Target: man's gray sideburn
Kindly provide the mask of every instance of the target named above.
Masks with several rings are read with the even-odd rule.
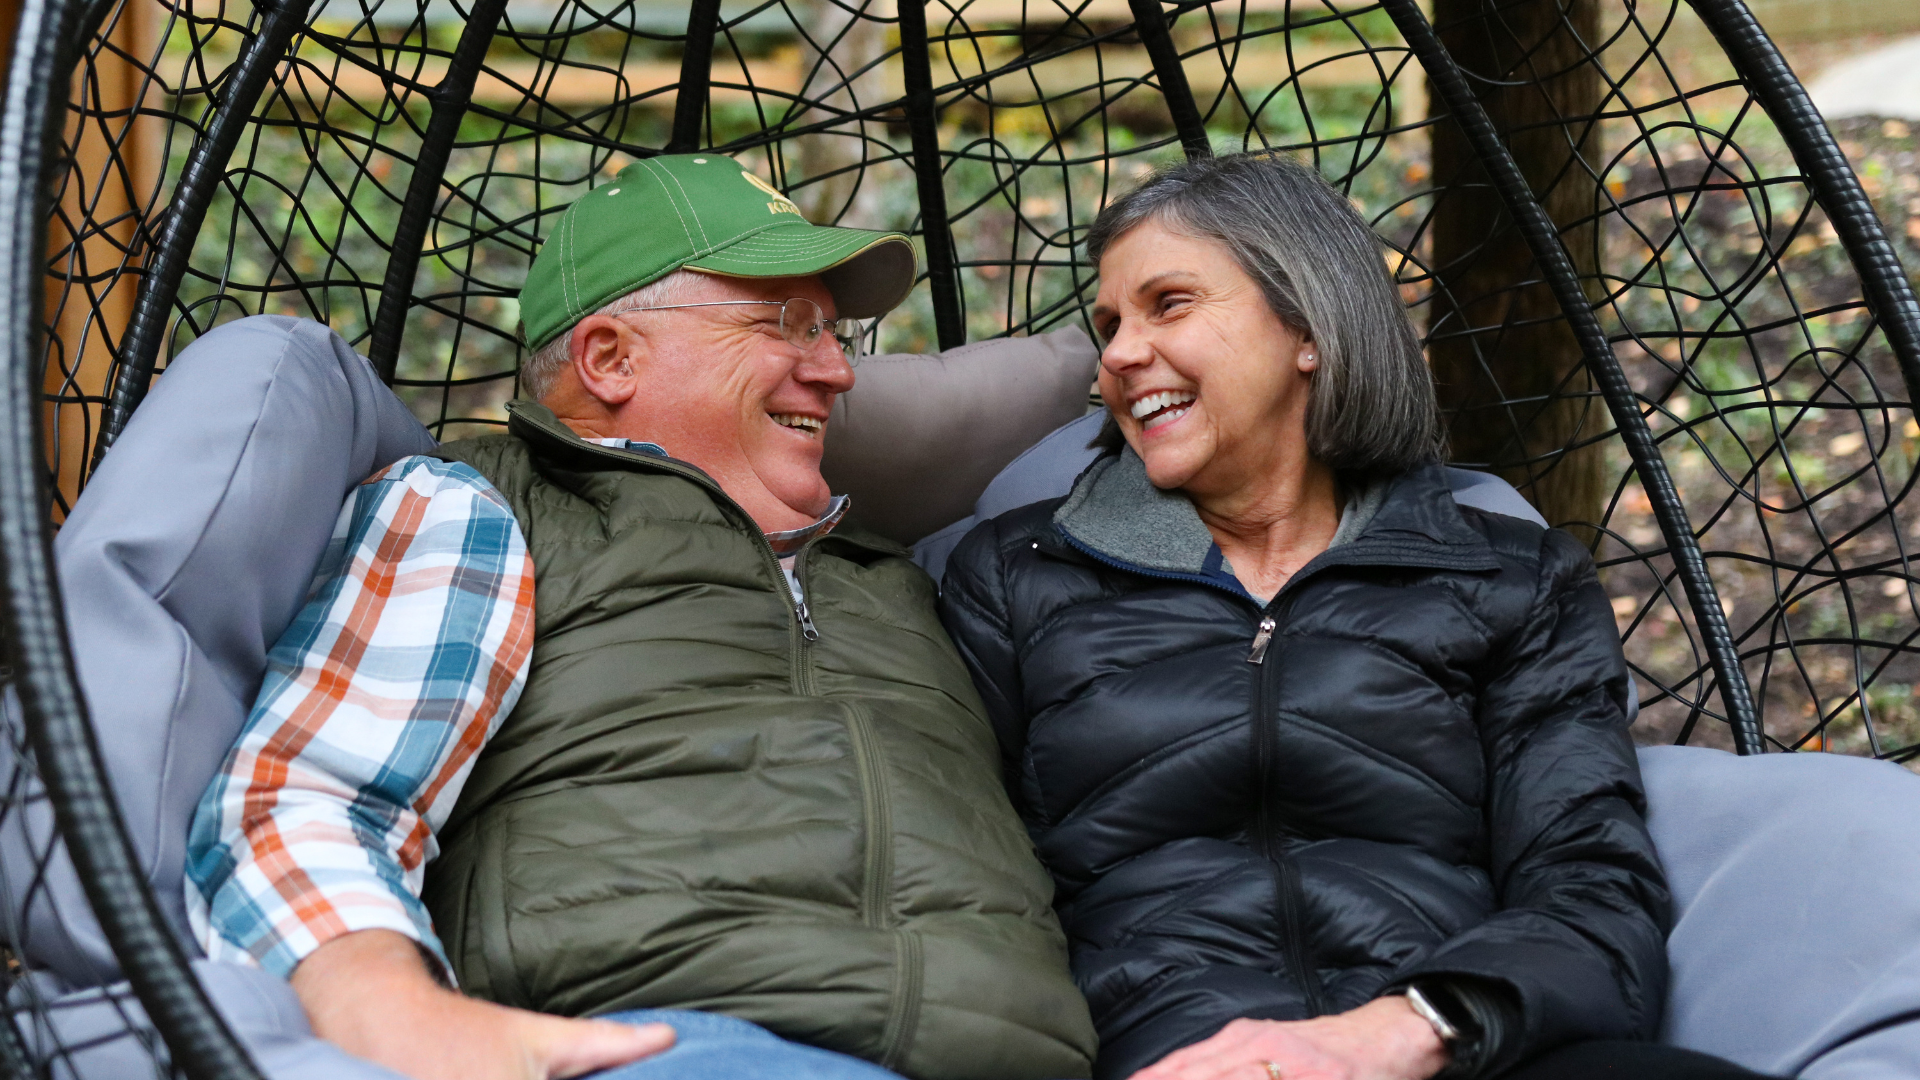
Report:
[[[1387,273],[1379,240],[1349,201],[1308,165],[1260,153],[1192,161],[1161,172],[1106,207],[1089,229],[1085,245],[1094,263],[1121,235],[1151,220],[1173,231],[1221,243],[1260,288],[1273,312],[1290,329],[1314,342],[1318,357],[1305,424],[1309,454],[1338,472],[1369,477],[1394,476],[1428,459],[1444,456],[1445,442],[1431,376],[1393,280]]]

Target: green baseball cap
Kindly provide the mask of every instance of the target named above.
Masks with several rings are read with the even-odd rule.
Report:
[[[789,198],[737,162],[720,154],[685,154],[644,158],[622,169],[610,183],[576,200],[563,211],[532,265],[520,295],[521,316],[528,347],[537,349],[610,301],[684,267],[724,276],[753,278],[821,275],[843,318],[874,318],[900,304],[912,287],[917,262],[910,241],[901,233],[813,225]]]

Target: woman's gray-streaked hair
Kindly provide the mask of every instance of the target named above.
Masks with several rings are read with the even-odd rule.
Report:
[[[555,388],[561,373],[571,361],[570,343],[573,326],[569,327],[535,352],[523,363],[519,374],[522,396],[539,402]],[[591,314],[613,315],[642,308],[683,303],[699,279],[699,274],[684,270],[676,270],[660,278],[613,300]]]
[[[1314,342],[1318,356],[1305,425],[1309,454],[1338,472],[1378,477],[1394,475],[1444,453],[1444,438],[1431,377],[1374,233],[1348,200],[1308,165],[1264,154],[1249,154],[1192,161],[1163,171],[1106,207],[1090,227],[1085,244],[1095,263],[1119,236],[1151,220],[1172,230],[1221,243],[1262,290],[1269,306],[1286,326]],[[1117,444],[1118,430],[1109,419],[1108,443]]]

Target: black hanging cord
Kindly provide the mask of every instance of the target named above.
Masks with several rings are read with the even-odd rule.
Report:
[[[1534,195],[1459,66],[1447,52],[1415,0],[1382,0],[1382,4],[1428,75],[1436,94],[1468,139],[1530,249],[1540,273],[1553,290],[1624,441],[1671,554],[1719,684],[1736,749],[1742,755],[1764,750],[1764,737],[1747,680],[1713,582],[1702,557],[1683,502],[1669,474],[1630,385],[1582,287],[1577,272],[1555,226]]]
[[[51,182],[65,165],[62,138],[77,36],[84,0],[26,0],[21,6],[0,128],[0,296],[14,315],[5,325],[5,367],[0,383],[0,614],[32,752],[59,830],[95,916],[125,975],[168,1049],[174,1068],[195,1080],[259,1080],[260,1073],[208,1000],[148,888],[111,791],[75,674],[52,556],[44,451],[42,376],[47,351],[43,321]]]
[[[898,7],[906,114],[921,212],[921,220],[938,346],[943,350],[963,345],[966,338],[957,270],[957,259],[951,235],[938,142],[936,101],[932,86],[930,46],[925,14],[925,0],[900,0]]]
[[[293,36],[305,26],[308,9],[315,0],[280,0],[272,5],[260,4],[267,12],[259,31],[246,45],[228,77],[227,88],[204,135],[193,146],[159,232],[161,236],[143,273],[130,322],[121,344],[119,368],[94,450],[92,464],[96,468],[148,390],[171,312],[195,241],[224,174],[225,168],[277,66],[284,59]]]
[[[1895,353],[1911,402],[1920,402],[1920,307],[1906,273],[1852,167],[1799,80],[1742,0],[1689,0],[1745,82],[1775,124],[1860,275],[1865,300]]]
[[[398,219],[369,344],[369,359],[382,380],[390,385],[394,377],[413,284],[436,201],[453,146],[470,103],[480,69],[506,7],[507,0],[479,0],[472,9],[442,81],[430,93],[432,109]]]
[[[711,79],[711,62],[714,42],[720,19],[720,0],[692,0],[670,139],[666,149],[667,153],[688,153],[700,148]]]
[[[1194,160],[1211,157],[1211,144],[1176,49],[1170,35],[1170,30],[1159,0],[1128,0],[1135,22],[1135,30],[1146,49],[1176,130],[1188,159]]]

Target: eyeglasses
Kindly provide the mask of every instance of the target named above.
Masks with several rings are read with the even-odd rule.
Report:
[[[780,307],[780,329],[783,339],[803,351],[812,349],[826,333],[830,332],[851,364],[857,364],[863,352],[864,332],[859,320],[849,318],[832,321],[826,319],[823,309],[815,302],[806,298],[795,297],[782,301],[727,301],[655,306],[629,309],[616,314],[723,306],[770,305]]]

